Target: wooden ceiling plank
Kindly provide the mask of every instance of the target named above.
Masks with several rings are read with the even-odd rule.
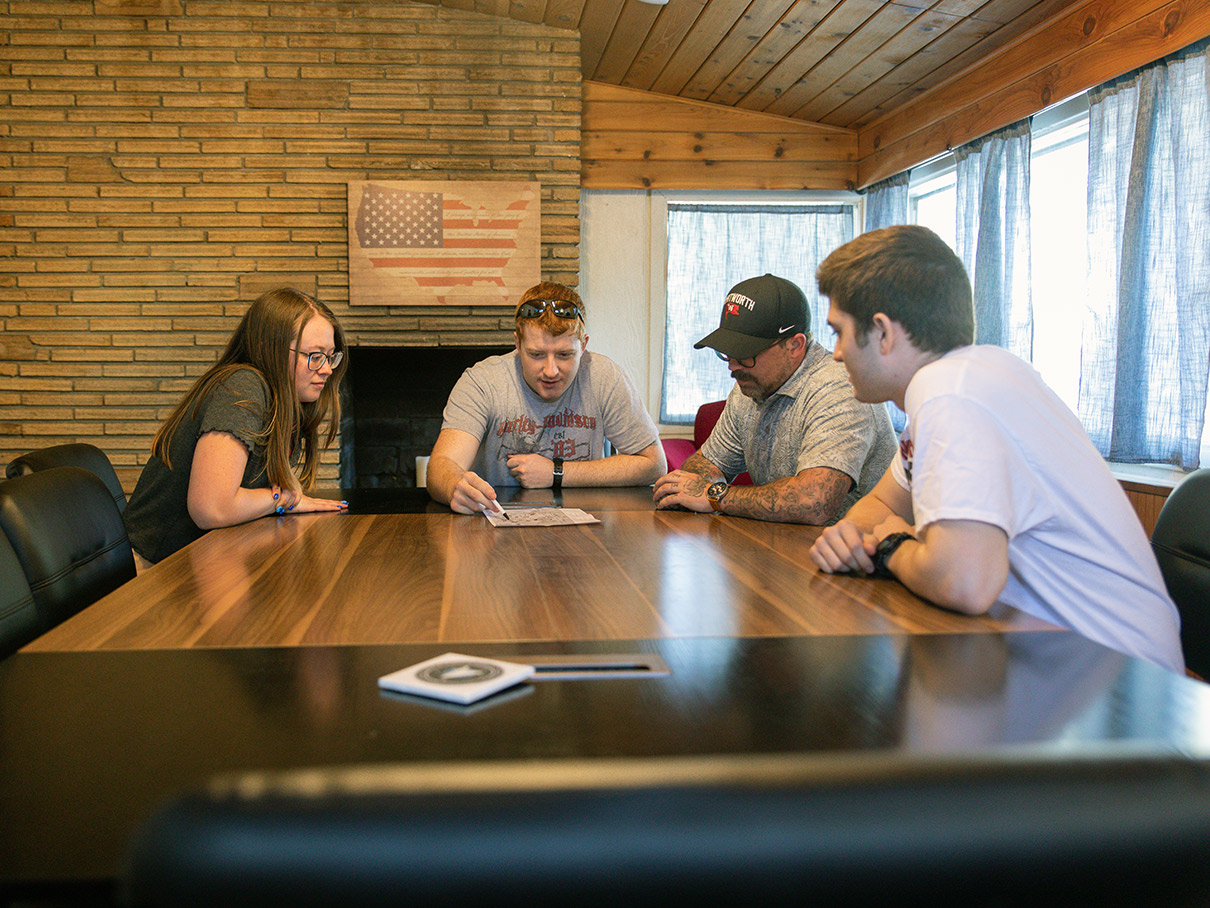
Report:
[[[511,13],[509,0],[474,0],[473,11],[485,15],[493,16],[501,18],[509,18]]]
[[[548,0],[543,21],[547,25],[554,27],[574,29],[579,29],[582,15],[586,0]]]
[[[788,115],[798,119],[810,119],[797,114],[853,69],[855,61],[864,60],[888,42],[912,21],[922,15],[920,9],[888,2],[853,32],[830,54],[808,72],[792,90],[786,92],[773,104],[766,108],[767,112]]]
[[[580,20],[581,42],[581,70],[584,79],[592,79],[597,65],[607,45],[615,23],[621,12],[621,7],[613,0],[587,0]]]
[[[812,33],[815,29],[839,4],[842,0],[797,0],[778,23],[766,34],[708,98],[710,102],[733,105],[756,87],[775,65]]]
[[[1041,0],[1008,26],[998,27],[989,19],[972,18],[940,39],[939,45],[944,45],[952,39],[961,45],[961,33],[980,34],[982,30],[987,30],[983,37],[962,49],[957,44],[953,47],[939,46],[936,53],[942,64],[917,80],[906,90],[885,100],[845,124],[853,128],[863,128],[890,113],[901,105],[913,103],[916,98],[1006,46],[1037,25],[1060,13],[1081,0]]]
[[[679,0],[678,3],[664,6],[625,76],[620,80],[620,84],[639,89],[649,90],[677,49],[690,33],[709,0]]]
[[[702,12],[686,37],[678,47],[657,78],[650,86],[651,91],[666,94],[677,95],[707,59],[718,43],[718,36],[726,34],[734,26],[749,4],[749,0],[708,0]]]
[[[997,26],[991,22],[967,17],[910,57],[884,77],[858,93],[830,114],[829,121],[852,128],[854,123],[869,121],[891,108],[888,99],[897,98],[906,101],[920,92],[920,85],[932,79],[935,71],[955,56],[966,51],[993,32]]]
[[[775,66],[756,88],[738,102],[739,107],[776,113],[774,106],[780,97],[800,83],[806,74],[884,5],[884,0],[844,0],[809,36]]]
[[[596,80],[619,84],[629,70],[643,44],[646,37],[651,31],[657,18],[661,14],[663,7],[635,0],[626,0],[593,75]]]
[[[509,0],[508,7],[508,14],[510,18],[533,24],[539,24],[544,22],[548,0]]]
[[[695,124],[701,129],[759,133],[826,134],[842,137],[855,136],[854,131],[771,115],[591,81],[581,83],[584,130],[619,130],[639,128],[653,132],[693,130]]]
[[[1112,79],[1210,35],[1210,6],[1200,0],[1137,0],[1124,4],[1087,0],[987,61],[972,68],[915,102],[896,110],[860,134],[861,153],[860,183],[867,185],[1043,109],[1047,105]],[[983,95],[971,100],[971,85],[983,87]]]
[[[1081,4],[1068,8],[1055,18],[1042,23],[993,54],[987,56],[920,96],[912,103],[896,109],[870,126],[864,134],[872,149],[897,141],[928,124],[949,116],[964,98],[973,96],[972,86],[1001,86],[1011,84],[1038,69],[1038,59],[1059,62],[1063,57],[1056,57],[1055,47],[1066,46],[1063,56],[1079,53],[1081,48],[1096,45],[1107,35],[1165,7],[1175,0],[1130,0],[1126,2],[1106,2],[1102,0],[1085,0]],[[1111,70],[1115,61],[1105,61]]]
[[[583,114],[582,129],[597,131],[617,131],[636,128],[636,121],[641,121],[643,130],[650,132],[697,132],[715,130],[750,131],[754,133],[764,133],[810,131],[829,132],[835,135],[850,135],[852,131],[785,118],[750,112],[724,106],[704,104],[699,108],[686,107],[684,100],[665,96],[655,96],[666,98],[666,103],[644,104],[639,111],[633,103],[612,101],[592,102],[591,120],[586,109]]]
[[[1032,15],[1034,7],[1041,5],[1038,0],[984,0],[974,12],[964,13],[970,17],[1004,26],[1013,25],[1020,17]],[[943,0],[942,11],[954,12],[961,15],[960,11],[948,8],[952,6],[966,6],[966,0]],[[1061,6],[1071,6],[1081,0],[1062,0]],[[1052,8],[1052,13],[1058,10]]]
[[[755,0],[712,51],[707,59],[678,94],[683,97],[700,100],[707,99],[722,82],[779,21],[792,4],[793,0]]]
[[[930,11],[914,19],[889,41],[869,55],[801,110],[801,118],[838,125],[843,117],[836,114],[837,109],[864,92],[872,88],[898,71],[905,77],[909,72],[905,69],[924,48],[962,22],[961,18]],[[886,87],[887,94],[895,94],[911,82],[902,82],[895,87]]]

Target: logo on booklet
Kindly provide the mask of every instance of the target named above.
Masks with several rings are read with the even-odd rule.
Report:
[[[419,680],[437,684],[467,684],[481,682],[498,677],[504,673],[499,666],[490,663],[465,661],[457,661],[432,664],[417,672],[416,676]]]

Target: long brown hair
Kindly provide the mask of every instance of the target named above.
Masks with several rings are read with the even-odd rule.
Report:
[[[266,448],[266,472],[270,482],[281,487],[311,489],[315,481],[320,452],[335,440],[340,426],[339,385],[348,364],[347,357],[335,368],[316,402],[303,403],[298,399],[293,378],[294,351],[300,347],[302,330],[314,315],[323,318],[333,326],[335,351],[345,351],[344,333],[331,310],[319,300],[291,288],[280,288],[263,293],[248,309],[218,359],[193,385],[153,439],[152,452],[170,468],[169,451],[174,436],[183,420],[192,415],[214,388],[239,369],[252,368],[269,388],[270,403],[264,428],[257,438]],[[296,479],[290,467],[291,453],[298,445],[302,463],[301,475]],[[319,441],[319,429],[326,419],[328,426],[322,446]]]

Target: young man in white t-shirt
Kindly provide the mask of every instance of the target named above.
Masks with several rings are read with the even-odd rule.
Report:
[[[916,225],[867,232],[833,252],[817,269],[819,290],[830,299],[829,323],[838,335],[833,357],[846,366],[858,401],[894,401],[909,416],[898,456],[874,489],[851,508],[846,519],[823,532],[810,551],[821,570],[893,576],[914,592],[940,606],[969,614],[982,614],[998,601],[1078,632],[1108,647],[1183,672],[1178,617],[1136,514],[1077,419],[1028,364],[996,346],[973,346],[974,320],[970,284],[961,261],[935,233]]]
[[[515,312],[515,350],[507,355],[489,357],[464,372],[449,397],[427,471],[429,495],[460,513],[478,513],[492,506],[499,485],[560,489],[564,486],[605,486],[648,485],[667,470],[659,434],[627,374],[605,355],[588,353],[583,301],[572,287],[545,281],[526,290]],[[615,452],[606,456],[606,440]]]

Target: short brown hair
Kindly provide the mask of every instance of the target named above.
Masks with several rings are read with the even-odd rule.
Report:
[[[974,313],[970,281],[961,260],[936,233],[920,225],[901,225],[865,232],[832,252],[818,267],[816,277],[820,293],[853,319],[859,335],[864,336],[872,327],[874,314],[881,312],[904,327],[915,346],[920,350],[942,353],[974,342]]]
[[[522,319],[519,315],[515,316],[515,329],[520,338],[523,325],[533,325],[556,337],[573,330],[582,340],[586,329],[582,319],[563,319],[548,309],[536,318]],[[536,300],[558,300],[575,304],[584,314],[585,308],[580,296],[575,290],[560,283],[545,281],[531,287],[523,293],[517,304],[517,312],[524,303]]]

